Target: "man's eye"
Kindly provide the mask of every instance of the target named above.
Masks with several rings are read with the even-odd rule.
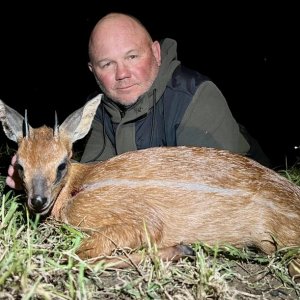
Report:
[[[131,55],[130,54],[129,59],[133,59],[137,58],[137,55]]]
[[[111,65],[111,62],[107,62],[109,63],[106,63],[102,65],[101,66],[102,69],[107,68]]]

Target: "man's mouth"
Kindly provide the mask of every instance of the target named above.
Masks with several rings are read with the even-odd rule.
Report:
[[[132,85],[123,86],[116,88],[119,90],[126,90],[131,88],[136,85],[134,84],[130,84]]]

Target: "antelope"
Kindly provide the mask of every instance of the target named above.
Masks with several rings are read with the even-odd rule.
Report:
[[[163,259],[174,259],[190,254],[188,245],[199,241],[211,245],[227,243],[237,247],[254,247],[268,255],[283,247],[300,246],[300,188],[278,173],[245,156],[211,148],[187,146],[169,147],[159,147],[127,152],[102,162],[82,164],[71,160],[73,143],[82,138],[88,133],[97,108],[103,95],[99,95],[68,116],[60,126],[56,123],[53,129],[44,125],[38,128],[33,128],[28,124],[27,115],[23,116],[0,100],[0,117],[6,137],[18,144],[16,166],[26,191],[28,208],[34,215],[51,216],[57,220],[89,231],[90,235],[84,240],[77,251],[78,256],[83,259],[99,257],[106,258],[118,247],[128,247],[132,249],[147,247],[149,239],[156,244]],[[299,273],[299,264],[296,257],[289,265],[290,274],[297,277]]]

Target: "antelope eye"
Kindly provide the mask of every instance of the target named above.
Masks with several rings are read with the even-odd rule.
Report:
[[[60,172],[66,169],[67,164],[66,163],[62,163],[58,166],[57,170]]]
[[[67,168],[67,163],[63,162],[65,163],[61,163],[57,168],[57,172],[55,182],[55,184],[59,183],[64,176],[65,176]]]
[[[15,169],[16,169],[20,177],[23,177],[24,172],[24,168],[18,163],[15,164]]]

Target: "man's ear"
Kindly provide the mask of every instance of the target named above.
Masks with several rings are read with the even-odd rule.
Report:
[[[89,70],[92,72],[93,72],[93,68],[91,62],[89,62],[88,65]]]
[[[160,43],[158,41],[154,41],[152,44],[152,50],[153,54],[155,57],[159,67],[161,64],[161,50]]]

